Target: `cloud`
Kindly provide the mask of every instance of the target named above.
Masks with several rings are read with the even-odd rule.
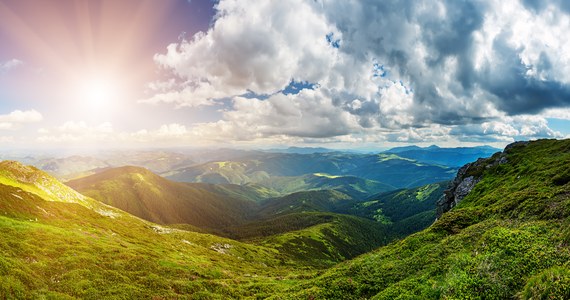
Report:
[[[11,60],[1,63],[0,64],[0,74],[6,73],[11,70],[23,64],[24,63],[20,60],[16,59],[11,59]]]
[[[14,129],[19,125],[23,123],[30,123],[39,122],[43,120],[43,116],[35,110],[26,110],[28,111],[15,110],[8,114],[0,115],[0,130],[5,129]]]
[[[204,138],[214,135],[241,140],[277,138],[322,139],[352,136],[358,140],[364,133],[387,141],[414,142],[445,140],[477,141],[481,140],[504,141],[521,138],[558,137],[548,126],[542,114],[567,109],[570,105],[570,41],[562,38],[570,29],[570,6],[561,0],[541,1],[411,1],[372,1],[270,1],[222,0],[216,5],[217,13],[210,30],[196,34],[193,38],[169,45],[165,53],[155,55],[156,64],[172,73],[173,79],[155,86],[153,95],[141,102],[168,103],[177,107],[217,105],[230,99],[232,105],[218,122],[200,124],[191,130]],[[314,87],[295,94],[284,95],[283,91],[292,81],[313,83]]]
[[[42,121],[43,117],[40,113],[35,110],[26,110],[28,111],[15,110],[8,114],[4,115],[0,115],[0,122],[19,123],[26,123],[37,122]]]

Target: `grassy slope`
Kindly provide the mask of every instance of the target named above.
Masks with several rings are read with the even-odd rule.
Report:
[[[290,260],[301,261],[311,265],[329,265],[369,251],[394,239],[421,230],[433,223],[435,216],[434,209],[435,201],[442,193],[441,185],[435,184],[410,191],[401,190],[396,193],[390,193],[383,199],[363,203],[355,200],[345,194],[332,190],[299,192],[282,197],[268,200],[261,204],[258,213],[261,219],[239,226],[232,226],[224,229],[224,235],[234,238],[252,240],[256,243],[279,249],[283,253],[288,255]],[[335,212],[359,212],[362,217],[335,213]],[[398,212],[396,208],[400,205],[409,209],[409,213]],[[386,216],[377,207],[378,205],[386,207]],[[357,211],[346,209],[358,207]],[[379,215],[382,220],[375,220]],[[389,222],[378,221],[393,220]],[[409,199],[413,195],[413,200]]]
[[[518,146],[508,152],[508,163],[475,170],[483,174],[483,178],[463,201],[451,211],[446,213],[430,228],[329,270],[326,274],[290,291],[295,294],[290,298],[337,299],[362,299],[372,297],[376,299],[506,299],[514,298],[531,299],[568,299],[570,295],[570,229],[570,168],[570,140],[559,141],[541,140],[525,146]]]
[[[312,212],[314,213],[301,213],[299,215],[312,216],[311,220],[321,218],[327,221],[295,231],[291,231],[253,240],[258,244],[277,249],[288,257],[290,263],[302,262],[307,265],[318,266],[330,266],[341,261],[352,258],[386,244],[394,238],[387,226],[359,217],[337,214]],[[299,214],[292,214],[286,216],[298,216]]]
[[[0,162],[0,269],[0,298],[17,299],[34,298],[63,299],[150,299],[212,299],[245,298],[256,295],[262,297],[274,294],[274,290],[295,284],[299,281],[298,276],[305,276],[298,267],[295,271],[281,266],[278,251],[209,235],[171,229],[150,223],[85,197],[65,197],[62,202],[44,191],[45,186],[49,186],[50,192],[63,195],[78,194],[37,169],[17,165],[17,170]]]
[[[145,169],[138,167],[121,167],[104,171],[93,175],[68,182],[68,185],[86,195],[102,202],[116,207],[147,220],[163,224],[170,224],[185,223],[200,227],[217,228],[238,224],[244,221],[254,205],[252,201],[212,192],[210,187],[205,187],[199,184],[189,184],[173,182],[156,175]]]

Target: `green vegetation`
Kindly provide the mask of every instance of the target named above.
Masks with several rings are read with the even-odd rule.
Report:
[[[375,195],[361,202],[339,191],[309,191],[267,200],[250,201],[254,218],[239,221],[239,226],[222,226],[217,229],[241,241],[184,230],[196,228],[189,225],[178,225],[174,228],[157,225],[137,218],[77,193],[36,169],[9,162],[0,162],[0,298],[33,299],[109,298],[114,299],[372,299],[569,299],[570,290],[570,183],[567,179],[570,162],[570,141],[541,140],[513,145],[504,153],[483,161],[467,173],[482,178],[462,201],[427,228],[400,240],[393,239],[422,228],[433,221],[435,200],[447,184],[438,183],[407,190],[398,190]],[[201,190],[218,197],[231,194],[241,201],[249,194],[264,195],[263,189],[243,190],[232,185]],[[148,174],[122,171],[128,174],[123,189],[133,185],[144,186],[156,180]],[[144,189],[146,193],[165,196],[169,191],[154,183]],[[334,263],[348,259],[386,243],[387,245],[331,267]]]
[[[243,195],[245,188],[237,189],[231,187],[223,186],[216,189],[200,184],[192,184],[172,182],[154,174],[146,169],[138,167],[121,167],[104,171],[93,175],[68,182],[67,184],[85,195],[102,202],[124,210],[134,215],[153,222],[164,224],[175,224],[184,223],[205,228],[220,228],[245,222],[255,203],[242,197],[231,197]],[[256,194],[252,189],[248,195]]]
[[[435,219],[435,212],[436,202],[442,195],[448,183],[444,182],[441,183],[430,184],[417,188],[400,190],[374,195],[365,201],[346,206],[338,211],[345,213],[359,216],[385,223],[391,224],[395,224],[394,230],[399,231],[403,234],[408,234],[422,229],[432,224]]]
[[[570,252],[569,242],[570,188],[568,183],[561,185],[555,179],[558,174],[564,174],[570,164],[570,141],[542,140],[513,147],[506,152],[507,163],[499,164],[494,163],[496,157],[488,160],[482,172],[482,179],[462,202],[452,210],[446,213],[430,228],[331,269],[321,276],[287,292],[293,294],[292,298],[335,299],[513,299],[567,299]]]

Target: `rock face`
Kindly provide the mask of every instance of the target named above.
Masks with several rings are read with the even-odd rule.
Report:
[[[450,210],[460,202],[464,198],[465,198],[474,187],[481,179],[484,171],[485,170],[497,165],[503,164],[508,162],[507,155],[513,148],[520,147],[524,147],[530,143],[525,141],[512,143],[506,146],[503,152],[498,152],[491,157],[485,159],[481,158],[474,162],[467,164],[460,168],[454,180],[449,184],[448,189],[444,191],[444,195],[437,201],[437,206],[436,211],[438,220],[445,212]]]
[[[481,159],[475,162],[467,164],[460,168],[454,180],[449,183],[448,189],[444,191],[444,195],[436,202],[437,208],[436,210],[438,219],[441,215],[451,209],[461,201],[464,197],[468,195],[473,188],[480,180],[480,176],[467,175],[471,167],[478,163]]]

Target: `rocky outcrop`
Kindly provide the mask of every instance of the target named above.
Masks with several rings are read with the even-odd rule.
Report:
[[[474,162],[467,164],[460,168],[454,180],[450,182],[448,188],[444,191],[444,195],[437,201],[437,206],[436,211],[438,220],[445,212],[450,210],[458,204],[461,200],[465,198],[481,179],[485,170],[501,164],[504,164],[508,162],[507,155],[511,152],[513,148],[524,147],[530,143],[526,141],[512,143],[506,146],[503,152],[498,152],[491,157],[485,159],[481,158]]]
[[[480,176],[471,175],[467,175],[472,167],[475,167],[476,164],[482,160],[480,158],[477,162],[471,163],[465,165],[459,169],[457,174],[454,180],[449,183],[448,188],[444,191],[444,195],[436,202],[437,208],[436,210],[437,214],[437,218],[440,218],[442,214],[448,211],[458,204],[464,197],[468,195],[473,188],[480,180]]]

